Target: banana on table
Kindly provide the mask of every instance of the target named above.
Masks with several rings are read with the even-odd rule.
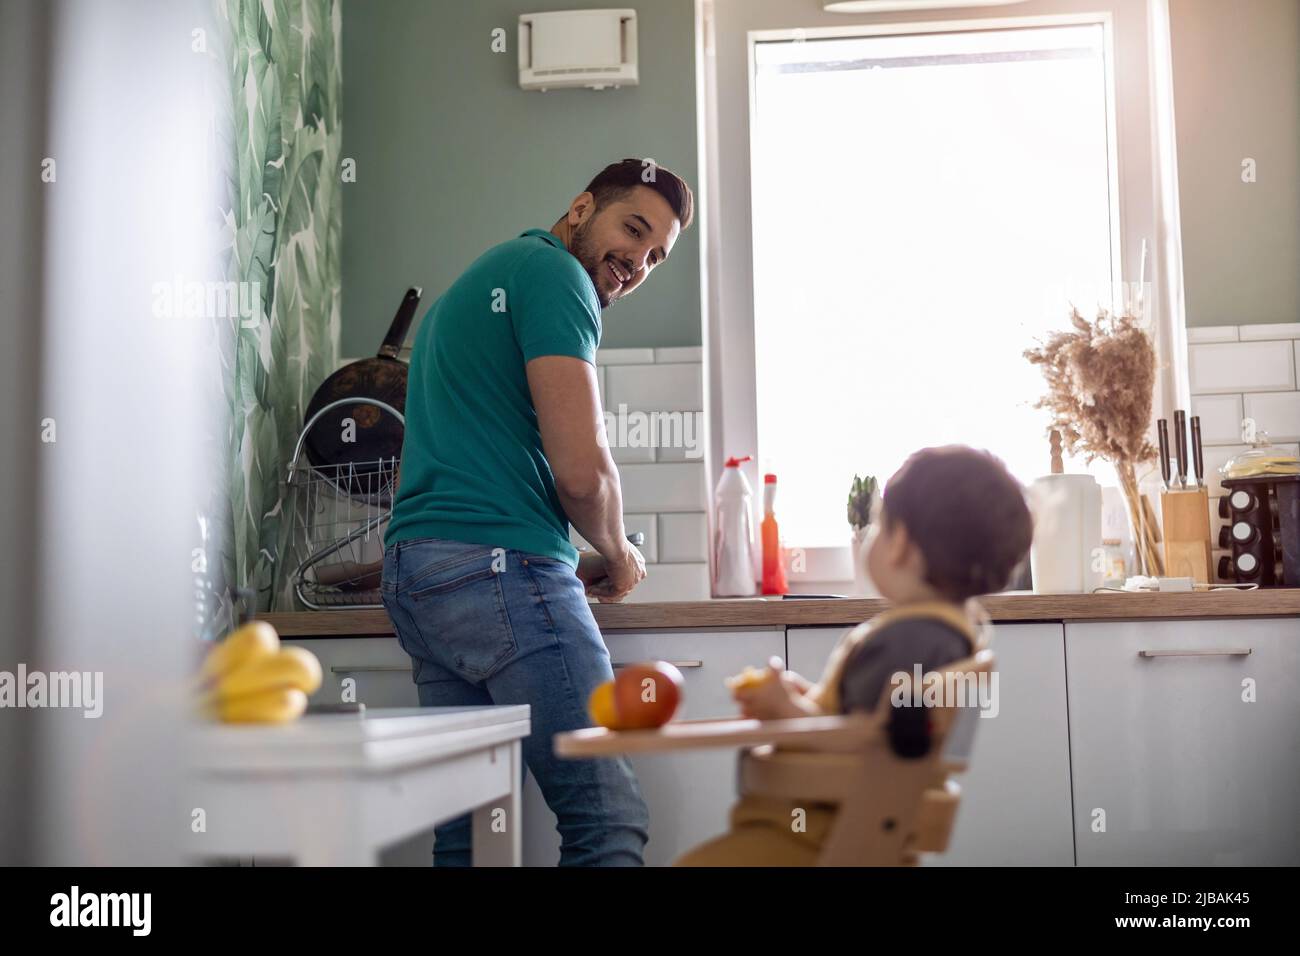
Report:
[[[264,621],[251,621],[233,632],[207,655],[201,670],[200,680],[205,689],[203,708],[208,714],[228,723],[282,723],[300,716],[306,709],[309,695],[319,688],[323,677],[319,661],[310,651],[294,646],[281,646],[276,630]]]

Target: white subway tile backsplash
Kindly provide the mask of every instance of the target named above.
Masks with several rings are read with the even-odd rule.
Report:
[[[631,593],[627,599],[630,602],[659,602],[708,600],[711,596],[708,567],[707,563],[686,564],[660,564],[647,568],[647,576]]]
[[[651,575],[655,582],[638,588],[633,600],[682,600],[708,597],[706,509],[708,498],[702,458],[704,447],[702,347],[678,347],[651,349],[602,349],[597,352],[597,373],[611,454],[620,472],[627,530],[646,533],[645,559],[659,568],[667,561],[671,570]]]
[[[606,436],[615,463],[681,462],[699,462],[704,456],[705,428],[702,412],[663,411],[641,412],[622,406],[618,409],[605,409]]]
[[[1249,342],[1190,345],[1189,350],[1191,389],[1193,393],[1202,394],[1291,390],[1295,388],[1294,357],[1292,353],[1292,343],[1281,341]]]
[[[1271,441],[1300,439],[1300,391],[1286,392],[1252,393],[1244,395],[1244,416],[1254,420],[1257,430],[1267,432]]]
[[[1207,482],[1211,497],[1209,503],[1214,575],[1218,579],[1218,558],[1232,554],[1219,548],[1219,533],[1225,522],[1218,514],[1219,497],[1225,492],[1218,471],[1223,464],[1249,447],[1241,443],[1240,422],[1243,418],[1253,419],[1257,430],[1265,432],[1283,454],[1300,454],[1300,390],[1300,323],[1277,323],[1188,330],[1192,392],[1201,393],[1192,398],[1193,412],[1201,416]]]
[[[653,464],[629,464],[619,466],[625,511],[635,513],[673,511],[707,511],[707,497],[703,463],[658,463]]]
[[[653,419],[652,429],[657,461],[702,461],[705,449],[705,421],[703,411],[650,412]]]
[[[1243,325],[1239,327],[1239,336],[1241,341],[1271,340],[1300,338],[1300,323],[1271,323],[1261,324]]]
[[[655,363],[677,363],[681,362],[694,363],[701,363],[703,359],[702,346],[682,347],[658,348],[654,349]]]
[[[1220,483],[1219,469],[1230,459],[1247,450],[1249,446],[1241,445],[1222,445],[1224,446],[1204,447],[1203,452],[1203,459],[1206,470],[1205,480],[1208,486],[1210,499],[1224,494],[1225,490]],[[1217,530],[1213,532],[1217,536]]]
[[[661,441],[656,448],[656,461],[667,462],[701,461],[705,452],[705,439],[701,413],[683,413],[681,414],[698,416],[691,424],[683,420],[681,431],[682,440],[673,442]],[[694,432],[687,431],[688,423],[694,426]],[[661,429],[661,436],[666,435],[669,429]]]
[[[609,434],[609,448],[611,456],[616,464],[638,464],[653,463],[656,459],[654,446],[647,444],[626,444],[620,443],[620,437],[617,433]]]
[[[626,365],[614,366],[606,369],[607,409],[617,411],[624,403],[630,411],[695,411],[702,408],[702,365],[678,363],[657,365]]]
[[[654,350],[650,348],[614,348],[612,349],[598,349],[596,356],[596,365],[623,365],[650,364],[654,362]]]
[[[1188,327],[1187,334],[1189,344],[1225,342],[1234,342],[1239,340],[1238,326],[1209,326],[1205,327]]]
[[[1242,398],[1240,394],[1230,395],[1195,396],[1191,399],[1192,415],[1200,417],[1202,440],[1205,445],[1234,444],[1241,441]]]
[[[667,513],[658,515],[659,535],[659,560],[665,562],[707,562],[707,525],[705,512],[692,513]]]

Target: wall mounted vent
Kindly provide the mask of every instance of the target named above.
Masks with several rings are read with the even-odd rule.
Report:
[[[519,84],[524,90],[541,90],[582,87],[599,90],[609,87],[638,85],[636,14],[634,9],[607,9],[525,14],[520,16],[518,30]]]

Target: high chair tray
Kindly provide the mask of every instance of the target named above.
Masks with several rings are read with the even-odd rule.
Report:
[[[565,757],[587,757],[706,748],[735,747],[768,743],[802,743],[822,749],[835,749],[839,746],[851,747],[878,733],[877,722],[865,715],[813,717],[768,721],[740,718],[672,721],[657,729],[618,731],[595,727],[555,735],[553,743],[555,754]]]

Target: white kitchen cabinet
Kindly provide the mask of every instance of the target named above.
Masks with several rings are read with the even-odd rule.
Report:
[[[1064,635],[1060,623],[998,624],[993,631],[992,646],[997,656],[997,716],[979,718],[969,770],[956,778],[962,789],[962,799],[949,848],[944,854],[923,854],[925,865],[1074,865],[1071,825],[1069,747],[1065,690]],[[850,628],[789,628],[787,666],[816,682],[833,647]]]
[[[335,704],[343,702],[344,680],[353,680],[354,700],[370,707],[419,707],[418,694],[412,676],[411,659],[393,636],[285,640],[284,644],[295,644],[312,652],[320,661],[323,673],[322,685],[310,699],[312,704]]]
[[[736,750],[718,749],[636,757],[631,760],[650,814],[650,839],[645,851],[646,865],[666,866],[688,849],[725,831],[730,808],[736,799]],[[655,659],[673,662],[681,669],[685,684],[682,704],[677,716],[682,719],[737,716],[737,709],[723,681],[749,664],[760,665],[773,655],[784,655],[784,631],[779,628],[764,630],[716,630],[640,632],[609,631],[604,636],[614,665]],[[530,773],[524,792],[524,865],[554,866],[559,860],[559,840],[554,818]]]
[[[1300,618],[1261,618],[1187,621],[1069,623],[1065,626],[1073,773],[1075,840],[1079,865],[1300,865]]]
[[[827,627],[791,627],[787,629],[786,668],[797,672],[812,682],[817,682],[833,649],[852,628],[831,626]]]

